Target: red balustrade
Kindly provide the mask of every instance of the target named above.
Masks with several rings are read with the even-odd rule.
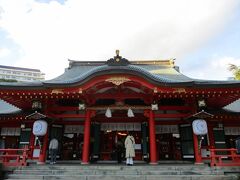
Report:
[[[25,166],[27,165],[28,151],[29,151],[28,147],[26,147],[22,149],[0,149],[0,160],[4,166]]]
[[[237,149],[232,148],[230,149],[209,149],[210,151],[210,158],[211,160],[210,165],[213,166],[240,166],[240,155],[237,154]],[[220,152],[225,154],[217,154],[217,152]]]

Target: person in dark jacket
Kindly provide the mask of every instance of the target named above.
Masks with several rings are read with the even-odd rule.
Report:
[[[240,154],[240,137],[238,137],[235,141],[236,144],[237,154]]]
[[[117,159],[118,163],[121,163],[122,161],[123,154],[124,150],[124,147],[122,141],[119,140],[116,145]]]
[[[49,148],[51,159],[50,160],[50,164],[55,164],[56,162],[56,158],[58,150],[58,144],[59,144],[57,139],[56,138],[52,138],[54,139],[51,139],[49,146]]]

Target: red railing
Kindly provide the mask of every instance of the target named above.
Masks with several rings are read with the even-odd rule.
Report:
[[[29,147],[26,147],[22,149],[0,149],[0,160],[4,166],[26,166],[27,164],[28,153],[27,153],[29,149],[27,148]]]
[[[240,155],[237,154],[237,149],[232,148],[230,149],[209,149],[210,151],[210,160],[211,158],[210,166],[240,166]],[[217,154],[217,152],[222,152],[227,154]]]

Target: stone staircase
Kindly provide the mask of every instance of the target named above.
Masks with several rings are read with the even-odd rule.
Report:
[[[32,165],[25,167],[19,167],[15,169],[7,175],[6,179],[11,180],[17,179],[20,180],[166,180],[202,180],[235,180],[239,179],[236,172],[240,172],[240,167],[230,168],[212,168],[206,165],[192,165],[194,164],[186,165],[182,164],[168,165],[157,165],[153,166],[149,165],[137,165],[131,166],[111,164],[91,165],[61,164],[56,164],[54,165]]]

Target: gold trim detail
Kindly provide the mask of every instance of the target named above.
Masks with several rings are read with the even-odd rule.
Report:
[[[186,90],[183,88],[174,88],[173,91],[173,93],[186,93]]]
[[[82,88],[79,88],[78,93],[82,94],[83,92]]]
[[[131,106],[126,105],[122,106],[98,106],[86,107],[87,110],[106,110],[108,108],[112,110],[128,110],[130,108],[136,110],[150,110],[151,108],[151,106]]]
[[[64,94],[63,89],[53,89],[51,92],[51,94],[63,94],[63,92]]]
[[[154,87],[153,91],[155,92],[153,93],[157,93],[158,92],[157,87]]]
[[[110,82],[118,86],[126,82],[130,81],[131,80],[125,77],[112,77],[110,78],[105,80],[105,81]]]

